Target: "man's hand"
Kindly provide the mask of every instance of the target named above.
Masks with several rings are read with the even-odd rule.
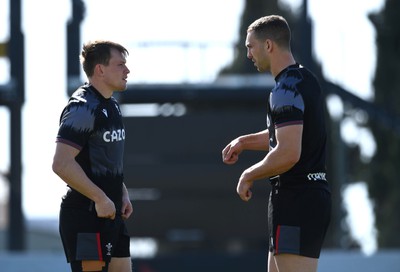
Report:
[[[225,164],[233,164],[237,162],[239,158],[239,155],[242,151],[242,149],[240,141],[237,139],[235,139],[226,146],[222,151],[222,159]]]
[[[122,212],[122,217],[124,220],[128,219],[131,215],[133,211],[133,207],[129,198],[123,198],[122,203],[122,207],[121,214]]]
[[[245,173],[243,173],[240,178],[237,187],[237,192],[242,200],[244,201],[248,201],[250,200],[252,196],[252,192],[251,189],[253,185],[254,180],[246,180],[245,177]]]
[[[115,219],[116,211],[115,204],[107,197],[103,199],[102,200],[95,203],[95,207],[97,214],[98,217],[103,218],[109,218],[113,220]]]

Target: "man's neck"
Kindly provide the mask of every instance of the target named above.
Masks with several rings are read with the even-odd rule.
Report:
[[[287,68],[287,67],[296,63],[296,62],[293,56],[290,52],[285,52],[281,54],[280,54],[271,65],[271,73],[274,78],[282,71]]]
[[[89,80],[89,82],[103,97],[107,99],[111,97],[113,95],[113,91],[108,91],[106,87],[105,89],[105,86],[99,82],[96,82],[98,81],[91,79],[93,80]]]

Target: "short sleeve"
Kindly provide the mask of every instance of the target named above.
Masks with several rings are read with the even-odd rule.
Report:
[[[303,124],[303,118],[305,107],[303,99],[300,93],[292,90],[279,89],[279,90],[271,95],[271,106],[274,123],[275,128],[277,128],[289,125],[299,124]]]
[[[80,102],[70,102],[64,110],[61,116],[60,121],[60,126],[59,128],[56,142],[61,142],[72,146],[80,150],[81,150],[88,140],[92,132],[94,127],[95,117],[94,111],[84,103]]]

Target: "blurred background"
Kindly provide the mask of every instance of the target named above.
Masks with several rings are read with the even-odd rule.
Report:
[[[221,162],[221,151],[230,140],[243,134],[265,129],[265,105],[268,92],[274,85],[274,79],[268,74],[259,74],[246,56],[245,39],[247,26],[257,18],[270,14],[281,14],[287,19],[292,29],[292,49],[297,61],[313,70],[319,77],[326,96],[329,149],[328,172],[334,198],[333,215],[320,260],[319,271],[399,271],[400,263],[400,217],[397,209],[400,205],[400,184],[397,178],[400,149],[400,121],[398,103],[400,99],[400,2],[395,0],[346,1],[314,0],[155,0],[151,1],[135,0],[40,0],[34,1],[0,0],[0,271],[68,271],[58,233],[58,210],[66,186],[51,170],[60,113],[71,93],[86,80],[79,64],[80,47],[86,40],[109,39],[121,43],[129,50],[128,66],[131,70],[128,90],[116,96],[122,106],[126,127],[125,180],[135,209],[133,217],[128,221],[134,270],[142,272],[197,271],[265,271],[267,252],[267,200],[270,188],[267,181],[259,181],[255,184],[253,200],[243,203],[236,194],[236,183],[242,171],[266,155],[260,152],[246,152],[235,166],[227,166]]]

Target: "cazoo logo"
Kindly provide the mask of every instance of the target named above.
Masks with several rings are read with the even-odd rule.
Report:
[[[121,141],[125,139],[125,130],[123,129],[120,129],[116,130],[108,131],[104,132],[103,136],[103,140],[106,142],[112,142]]]
[[[318,172],[320,173],[309,173],[307,176],[308,180],[313,181],[322,180],[326,181],[327,180],[326,177],[326,173],[322,172]]]

